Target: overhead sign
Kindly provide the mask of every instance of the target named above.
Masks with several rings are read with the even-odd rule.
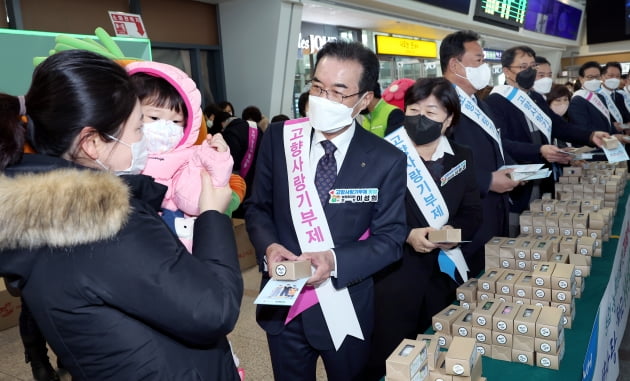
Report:
[[[501,59],[503,51],[501,50],[488,49],[484,49],[484,56],[485,60],[492,61],[501,61]]]
[[[137,14],[118,12],[112,11],[108,11],[116,36],[125,37],[148,38],[148,36],[142,20],[141,16]]]
[[[508,28],[510,29],[517,30],[523,24],[527,7],[527,0],[477,0],[475,11],[473,18],[474,20]]]
[[[376,54],[418,57],[435,58],[437,57],[437,43],[432,41],[427,41],[395,37],[380,35],[376,35]]]

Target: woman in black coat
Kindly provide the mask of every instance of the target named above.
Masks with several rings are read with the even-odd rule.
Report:
[[[223,213],[230,199],[230,188],[214,188],[205,172],[199,205],[202,211],[195,224],[194,250],[191,256],[157,213],[165,188],[138,174],[143,166],[143,139],[140,107],[125,69],[99,55],[75,50],[57,53],[35,68],[32,85],[24,98],[1,94],[0,145],[0,167],[6,176],[0,177],[0,199],[4,209],[0,221],[0,276],[6,277],[11,285],[20,289],[46,339],[75,380],[239,380],[226,336],[233,328],[237,320],[243,288],[231,222]],[[26,141],[39,153],[21,155]]]
[[[431,324],[431,317],[450,304],[455,300],[456,281],[441,271],[438,261],[440,251],[454,248],[457,244],[438,244],[428,241],[428,231],[436,230],[428,220],[434,217],[435,206],[426,209],[429,213],[423,213],[411,192],[408,180],[406,199],[407,224],[409,232],[403,251],[402,259],[380,272],[375,278],[375,304],[376,316],[370,367],[366,372],[366,379],[379,380],[385,372],[385,360],[404,338],[415,339],[418,333],[423,333]],[[462,233],[462,241],[471,240],[481,222],[481,206],[472,159],[472,154],[469,149],[454,142],[445,136],[450,128],[455,128],[460,115],[460,103],[451,82],[442,78],[427,78],[418,80],[405,94],[405,117],[404,128],[385,138],[404,150],[416,150],[424,165],[434,184],[426,183],[413,176],[412,183],[420,187],[435,186],[442,196],[448,210],[448,217],[441,229],[459,228]],[[407,135],[408,139],[405,144],[395,144],[400,140],[391,136],[398,133]],[[461,283],[461,277],[456,273],[455,278]]]

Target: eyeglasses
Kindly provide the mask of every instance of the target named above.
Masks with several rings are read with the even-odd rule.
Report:
[[[517,65],[509,66],[509,68],[518,68],[522,70],[527,70],[528,68],[532,68],[536,70],[538,69],[538,64],[530,64],[532,65],[524,64],[520,64],[522,65]]]
[[[350,95],[345,95],[335,90],[327,90],[320,86],[316,84],[311,83],[310,89],[309,90],[309,94],[316,96],[324,96],[328,99],[335,102],[339,103],[343,103],[344,100],[351,97],[356,96],[362,93],[361,91]]]

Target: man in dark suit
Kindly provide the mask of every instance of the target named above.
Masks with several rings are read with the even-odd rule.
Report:
[[[596,93],[601,87],[601,68],[600,64],[594,61],[590,61],[583,64],[579,69],[578,76],[582,89],[576,91],[570,102],[568,110],[568,116],[569,120],[573,126],[591,131],[604,131],[613,134],[615,130],[611,116],[607,110],[606,101],[603,95]],[[596,96],[596,99],[590,100],[587,98]],[[600,106],[596,108],[596,104]]]
[[[583,145],[594,143],[601,146],[602,138],[608,134],[583,129],[572,126],[550,109],[542,95],[530,90],[532,89],[536,76],[535,52],[527,46],[517,46],[504,51],[502,57],[502,65],[507,85],[514,91],[525,92],[529,99],[524,100],[534,109],[537,105],[537,118],[529,117],[507,97],[494,90],[485,100],[490,108],[494,122],[502,128],[501,133],[505,150],[519,164],[554,163],[568,164],[571,157],[551,142],[554,137],[563,141]],[[547,183],[540,180],[529,181],[524,186],[517,188],[510,193],[512,203],[510,207],[510,235],[514,236],[519,233],[518,217],[521,212],[528,209],[530,201],[539,197],[544,192],[553,192],[553,182],[550,177]],[[537,122],[546,116],[548,131],[545,131]],[[514,100],[519,99],[517,95]]]
[[[440,61],[444,77],[456,86],[462,106],[462,114],[459,122],[452,130],[452,139],[457,142],[470,148],[473,154],[477,184],[482,202],[482,224],[469,244],[463,246],[462,251],[469,267],[471,276],[476,276],[484,269],[485,243],[495,236],[507,236],[508,215],[509,207],[507,192],[519,185],[518,181],[511,180],[507,174],[512,170],[498,169],[511,160],[505,154],[501,146],[501,139],[496,126],[491,123],[483,124],[484,120],[492,122],[487,115],[488,108],[484,102],[475,97],[475,91],[487,85],[490,77],[490,68],[484,68],[484,52],[479,42],[480,36],[474,31],[458,31],[445,37],[440,46]],[[479,109],[480,114],[470,113],[475,106],[466,107],[466,101],[473,101]],[[476,78],[487,76],[485,81]],[[485,74],[478,71],[487,70]]]
[[[252,195],[246,205],[246,225],[251,240],[255,248],[264,286],[269,279],[269,271],[277,261],[309,259],[315,271],[307,282],[318,290],[331,282],[337,292],[348,292],[350,305],[335,306],[339,308],[349,307],[355,314],[362,334],[351,336],[335,337],[329,331],[347,322],[351,316],[344,317],[343,321],[327,321],[323,300],[300,313],[286,324],[289,307],[260,305],[257,310],[257,322],[266,331],[276,380],[314,380],[317,358],[322,357],[329,380],[355,380],[367,360],[374,317],[372,275],[401,257],[401,248],[407,234],[405,221],[406,157],[402,152],[386,141],[363,129],[354,119],[372,98],[372,89],[378,78],[379,63],[376,55],[359,43],[329,42],[318,53],[310,91],[309,108],[310,124],[306,132],[311,142],[299,147],[287,143],[286,131],[293,127],[289,122],[272,124],[264,135],[260,150]],[[308,186],[321,186],[318,178],[323,160],[335,161],[337,172],[329,192],[319,192],[323,208],[322,217],[328,225],[333,244],[325,250],[311,252],[305,250],[299,224],[295,225],[295,202],[292,198],[287,166],[289,145],[292,149],[305,149],[306,159],[301,165],[312,170],[305,177]],[[329,195],[339,190],[360,190],[375,189],[377,196],[368,202],[334,202]],[[314,203],[319,201],[315,195],[309,200]],[[330,151],[331,142],[337,149]]]
[[[610,98],[618,112],[614,112],[611,105],[609,105],[609,111],[611,112],[611,116],[614,120],[613,125],[617,131],[621,132],[630,129],[630,126],[624,125],[630,121],[630,112],[626,104],[622,90],[617,89],[621,82],[621,64],[618,62],[607,62],[602,69],[602,85],[600,93]],[[621,120],[617,120],[617,118],[621,118]]]

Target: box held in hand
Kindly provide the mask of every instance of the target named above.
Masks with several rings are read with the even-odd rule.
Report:
[[[428,240],[434,243],[442,243],[440,242],[449,243],[456,243],[462,241],[461,236],[461,229],[445,229],[441,230],[430,231],[428,235]]]
[[[279,262],[274,264],[273,269],[273,279],[280,280],[296,280],[304,278],[307,278],[311,276],[311,262],[308,260],[298,260],[296,261],[285,261]]]

